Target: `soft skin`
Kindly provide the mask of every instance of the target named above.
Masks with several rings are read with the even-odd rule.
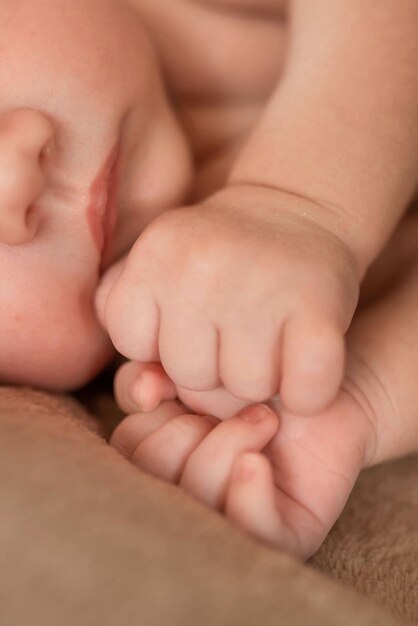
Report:
[[[105,305],[106,294],[122,267],[106,278],[99,308],[121,350],[134,359],[156,359],[155,363],[130,362],[121,369],[116,380],[116,395],[129,415],[116,432],[112,443],[141,469],[179,485],[202,502],[225,513],[231,520],[260,538],[305,559],[316,550],[338,516],[362,467],[418,449],[415,406],[417,369],[416,348],[411,338],[416,336],[416,219],[405,222],[367,279],[363,292],[366,299],[348,333],[348,366],[336,400],[326,409],[318,410],[339,386],[342,373],[341,340],[356,303],[360,280],[389,237],[417,186],[417,159],[416,4],[406,3],[400,18],[396,4],[389,1],[379,7],[379,22],[363,3],[349,3],[351,52],[365,55],[363,62],[351,63],[340,41],[347,43],[343,19],[347,3],[295,3],[295,42],[287,72],[246,148],[227,175],[219,146],[216,152],[228,186],[200,204],[178,210],[155,221],[134,248]],[[309,385],[317,369],[308,366],[305,377],[293,376],[292,393],[282,393],[286,378],[286,337],[294,324],[282,324],[278,352],[272,357],[271,327],[281,330],[270,309],[282,311],[288,304],[298,326],[289,351],[290,362],[306,365],[304,350],[324,327],[338,332],[323,332],[315,354],[332,354],[313,385]],[[318,409],[314,418],[286,409],[274,397],[269,408],[257,407],[238,412],[252,398],[275,391],[259,387],[278,380],[284,401],[306,413]],[[234,338],[227,371],[217,349],[228,346],[228,336]],[[388,54],[386,44],[403,33],[395,56]],[[320,311],[322,323],[309,328],[308,342],[302,332]],[[300,63],[309,53],[308,40],[319,66]],[[382,80],[388,90],[383,107],[378,95]],[[219,385],[220,381],[246,400],[237,399]],[[389,63],[397,80],[384,81]],[[301,19],[313,5],[317,19]],[[235,321],[216,333],[225,317]],[[333,37],[321,38],[325,25]],[[280,277],[279,290],[272,282]],[[295,241],[300,245],[295,259]]]
[[[294,413],[313,414],[326,408],[335,399],[344,377],[344,337],[356,308],[360,284],[369,267],[382,250],[418,187],[418,6],[415,0],[406,0],[400,9],[397,0],[386,0],[377,6],[357,0],[291,1],[289,47],[284,72],[243,149],[237,151],[222,190],[202,202],[159,217],[139,239],[114,285],[107,285],[108,298],[101,315],[117,348],[132,361],[160,361],[174,383],[188,391],[209,391],[224,386],[229,393],[249,402],[263,401],[279,392],[284,405]]]
[[[103,264],[108,265],[131,247],[140,232],[159,213],[180,202],[188,188],[191,169],[188,149],[168,106],[160,80],[156,58],[136,12],[124,3],[106,0],[42,0],[35,5],[29,0],[5,0],[0,6],[1,44],[0,82],[2,86],[0,117],[0,264],[2,269],[0,287],[0,380],[59,389],[77,388],[93,377],[111,357],[113,350],[95,315],[93,301]],[[114,149],[118,155],[117,230],[106,258],[89,225],[88,213],[97,198],[97,180]]]
[[[364,289],[364,301],[348,334],[348,365],[342,389],[332,407],[312,417],[292,414],[274,400],[267,405],[245,408],[229,419],[220,422],[212,417],[193,415],[178,402],[170,401],[176,392],[158,365],[141,367],[133,363],[126,364],[116,378],[116,392],[120,405],[130,414],[113,434],[112,444],[142,470],[176,484],[206,505],[222,512],[233,522],[260,539],[304,559],[308,558],[318,549],[342,510],[361,469],[397,456],[416,452],[418,448],[417,410],[416,406],[418,297],[418,256],[416,249],[418,219],[416,214],[405,220],[370,275]],[[237,402],[223,394],[217,397],[210,393],[188,397],[192,405],[211,406],[214,414],[228,410],[232,416],[239,408]]]
[[[299,407],[299,412],[315,413],[331,402],[341,383],[344,364],[344,337],[357,304],[359,277],[353,255],[341,239],[313,218],[306,217],[309,210],[314,213],[316,205],[278,191],[251,185],[227,188],[197,206],[167,213],[152,224],[143,234],[133,248],[121,274],[106,301],[105,319],[113,341],[120,352],[136,361],[160,361],[169,376],[177,386],[190,391],[206,391],[224,387],[231,394],[250,403],[264,401],[279,392],[285,405]]]
[[[0,82],[10,88],[4,98],[0,128],[3,205],[0,222],[2,276],[1,379],[67,389],[82,384],[104,364],[112,351],[94,316],[92,302],[100,274],[135,244],[128,260],[110,267],[97,297],[97,307],[118,348],[137,361],[158,359],[149,372],[136,362],[121,370],[117,383],[126,387],[132,412],[144,406],[143,375],[154,377],[151,404],[177,395],[196,412],[233,415],[239,409],[231,391],[246,403],[281,392],[287,411],[273,399],[270,408],[255,407],[219,424],[216,419],[184,414],[185,407],[174,403],[152,415],[127,418],[115,435],[114,444],[125,450],[141,468],[174,482],[260,537],[306,558],[316,548],[341,509],[361,466],[416,449],[416,347],[410,339],[416,326],[416,258],[411,254],[413,272],[398,267],[397,287],[359,314],[349,332],[349,367],[344,378],[343,338],[355,308],[361,279],[392,233],[416,187],[418,168],[416,2],[405,0],[404,11],[392,0],[374,10],[357,0],[293,2],[291,46],[283,78],[277,81],[283,61],[283,15],[270,4],[203,2],[156,3],[152,0],[133,2],[47,0],[36,5],[27,1],[1,5],[3,55]],[[184,197],[190,178],[190,157],[161,86],[153,45],[162,64],[170,94],[193,143],[199,169],[191,207]],[[92,205],[95,225],[116,188],[118,221],[112,244],[104,249],[90,228]],[[216,35],[215,56],[202,54],[202,36],[211,44]],[[384,100],[374,97],[383,82],[386,88]],[[207,123],[213,113],[221,114],[213,128]],[[186,207],[160,216],[171,206]],[[345,16],[351,16],[348,39]],[[317,411],[315,419],[300,415]],[[271,105],[264,106],[272,89]]]

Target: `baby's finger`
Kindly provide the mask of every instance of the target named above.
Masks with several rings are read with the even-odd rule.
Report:
[[[218,421],[211,417],[183,414],[172,419],[155,431],[138,446],[132,457],[132,462],[142,470],[163,480],[174,483],[178,482],[188,459],[196,448],[208,435]]]
[[[128,362],[121,366],[115,376],[114,388],[116,400],[120,408],[126,413],[143,412],[149,412],[153,411],[164,401],[173,400],[177,397],[176,388],[159,363],[148,363]]]
[[[202,415],[207,414],[212,415],[221,420],[229,419],[235,415],[251,403],[239,399],[231,395],[224,387],[221,387],[210,391],[202,392],[191,391],[180,388],[177,389],[179,399],[194,413]]]
[[[110,440],[110,444],[130,460],[139,444],[155,431],[173,418],[184,413],[184,408],[179,402],[165,402],[156,411],[148,413],[138,413],[130,415],[121,422],[115,430]]]
[[[261,324],[255,328],[250,326],[246,328],[235,323],[228,328],[222,328],[220,337],[219,360],[219,366],[221,379],[225,388],[236,397],[252,403],[263,402],[274,396],[278,392],[280,383],[280,342],[279,329],[274,325]]]
[[[229,519],[252,535],[276,546],[284,541],[282,523],[278,510],[276,490],[272,469],[268,460],[263,454],[247,453],[240,456],[235,462],[225,500],[225,514]]]
[[[235,460],[244,452],[251,451],[259,451],[267,445],[277,430],[278,424],[277,415],[265,405],[257,405],[245,409],[236,416],[219,424],[204,440],[191,456],[187,463],[183,474],[180,483],[183,488],[202,502],[213,508],[222,508],[227,486]]]
[[[294,320],[288,322],[284,338],[283,351],[283,374],[280,391],[280,395],[284,405],[290,412],[301,415],[306,414],[310,415],[319,413],[330,405],[337,394],[342,382],[345,363],[345,352],[344,339],[341,333],[329,325],[311,320],[307,323]]]
[[[140,376],[147,364],[131,361],[130,361],[123,364],[116,373],[114,381],[114,392],[116,401],[121,410],[127,414],[141,412],[141,407],[139,407],[137,402],[132,393],[132,388]]]
[[[95,309],[99,320],[102,326],[106,329],[106,306],[109,294],[114,284],[120,276],[126,264],[127,256],[125,256],[109,268],[104,274],[96,291],[95,298]]]
[[[152,291],[137,266],[137,260],[134,247],[120,275],[113,284],[107,297],[105,308],[105,318],[106,326],[113,343],[118,351],[126,357],[132,360],[142,362],[153,362],[159,360],[158,340],[160,321],[160,311],[158,303]],[[137,241],[136,247],[141,242]]]
[[[218,355],[218,333],[215,327],[204,320],[201,312],[191,313],[186,309],[175,311],[166,311],[163,307],[161,317],[161,324],[159,342],[159,351],[161,363],[170,378],[176,386],[191,390],[200,391],[212,390],[219,386]]]
[[[273,545],[302,559],[310,557],[324,539],[331,525],[327,526],[307,506],[300,503],[282,490],[275,479],[272,466],[265,454],[243,454],[236,462],[233,469],[226,496],[225,509],[226,516],[248,532]]]

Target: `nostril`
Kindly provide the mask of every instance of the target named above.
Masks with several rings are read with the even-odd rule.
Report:
[[[38,161],[39,165],[43,170],[47,164],[50,160],[52,152],[52,144],[50,140],[41,150],[39,153],[38,157]]]
[[[52,126],[48,119],[40,112],[29,110],[20,110],[7,113],[0,117],[0,242],[9,245],[19,245],[30,242],[36,234],[40,220],[40,211],[36,203],[43,192],[46,182],[46,166],[50,157],[54,135]]]

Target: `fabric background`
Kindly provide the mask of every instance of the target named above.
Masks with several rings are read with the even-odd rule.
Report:
[[[78,396],[99,419],[93,418],[80,403],[72,398],[7,387],[0,390],[0,623],[4,626],[92,626],[263,625],[345,626],[418,624],[418,458],[400,460],[364,472],[344,512],[319,553],[307,564],[302,564],[253,540],[228,524],[221,516],[205,509],[177,489],[141,474],[108,446],[102,438],[119,417],[108,392],[108,379],[103,380]]]

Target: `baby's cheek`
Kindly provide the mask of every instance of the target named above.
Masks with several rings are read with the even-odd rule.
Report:
[[[103,335],[93,332],[76,334],[77,330],[71,333],[56,331],[51,333],[44,332],[40,329],[36,338],[32,339],[27,336],[21,336],[19,343],[12,346],[7,342],[2,342],[1,349],[3,355],[0,360],[0,382],[5,383],[29,385],[59,391],[68,391],[77,389],[85,385],[96,376],[111,359],[113,352],[111,346]]]
[[[129,134],[129,122],[125,129],[126,137],[122,140],[121,157],[120,187],[118,199],[119,203],[119,212],[117,230],[113,247],[112,262],[129,251],[142,231],[157,217],[168,210],[183,205],[187,200],[193,181],[193,161],[187,139],[180,127],[162,92],[156,102],[153,117],[146,121],[142,120],[141,127],[147,128],[147,133],[139,132],[134,126]]]
[[[0,382],[7,383],[24,384],[61,391],[76,389],[84,385],[100,371],[112,357],[113,351],[109,340],[99,325],[89,298],[57,288],[57,284],[50,284],[47,289],[25,290],[24,297],[15,290],[15,299],[11,298],[11,306],[0,306],[4,313],[0,317]]]

